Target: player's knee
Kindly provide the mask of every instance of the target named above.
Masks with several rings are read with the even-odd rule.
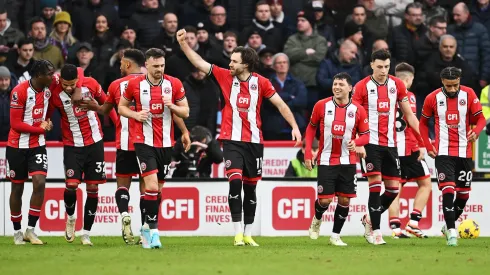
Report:
[[[124,178],[120,177],[118,178],[117,179],[117,188],[124,187],[128,189],[130,188],[131,184],[131,178]]]
[[[320,198],[319,201],[320,205],[325,206],[330,204],[333,200],[333,198]]]
[[[38,195],[43,195],[45,190],[45,181],[41,181],[41,182],[34,183],[34,180],[33,182],[33,194]]]
[[[425,179],[418,182],[418,184],[419,188],[424,189],[429,189],[429,191],[432,187],[432,185],[430,179],[428,178],[429,179]]]
[[[339,196],[338,199],[338,204],[340,204],[344,206],[348,206],[350,203],[350,198],[341,196]]]

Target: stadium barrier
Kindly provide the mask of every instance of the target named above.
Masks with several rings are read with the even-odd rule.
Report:
[[[159,215],[159,229],[163,236],[234,236],[227,200],[228,184],[225,180],[213,180],[185,181],[171,180],[165,184]],[[253,234],[265,236],[307,236],[309,225],[314,214],[313,204],[316,198],[316,182],[311,180],[290,180],[276,178],[262,180],[257,187],[258,206]],[[38,224],[38,234],[42,236],[63,236],[66,215],[63,200],[64,186],[61,181],[49,181],[46,185],[45,201]],[[96,218],[91,235],[116,236],[121,235],[120,218],[114,196],[116,183],[112,181],[99,186],[99,204]],[[477,181],[473,183],[470,199],[462,218],[475,219],[481,226],[481,236],[490,236],[490,201],[488,197],[490,190],[490,182]],[[432,193],[419,226],[430,236],[441,236],[440,230],[443,225],[442,197],[436,183],[433,183]],[[358,181],[358,197],[351,201],[350,212],[342,232],[343,235],[360,235],[364,232],[359,220],[367,210],[368,186],[366,181]],[[0,207],[0,235],[13,236],[13,229],[10,221],[9,206],[10,183],[0,181],[0,198],[3,198]],[[409,182],[403,190],[400,202],[401,211],[400,216],[403,225],[407,222],[417,188],[415,184]],[[138,235],[140,224],[138,181],[134,181],[130,193],[131,197],[129,211],[133,221],[133,232]],[[324,223],[321,230],[323,236],[331,233],[333,222],[333,215],[336,204],[335,200],[324,215]],[[82,217],[85,199],[85,185],[81,184],[77,197],[76,216]],[[384,213],[382,221],[382,230],[385,235],[389,235],[388,215]],[[23,198],[24,202],[28,202],[32,192],[32,185],[26,183]],[[27,225],[28,203],[24,203],[22,207],[24,229]],[[76,225],[76,231],[82,230],[82,219],[78,218]]]

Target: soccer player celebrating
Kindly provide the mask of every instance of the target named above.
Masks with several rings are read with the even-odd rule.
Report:
[[[363,107],[357,103],[351,101],[350,96],[352,89],[352,81],[350,75],[346,73],[339,73],[333,77],[333,85],[332,89],[334,96],[319,101],[315,104],[306,133],[305,165],[308,170],[312,170],[312,158],[311,145],[319,124],[320,128],[320,150],[317,158],[318,170],[318,198],[315,203],[315,213],[309,231],[310,239],[318,239],[323,214],[328,208],[334,197],[338,196],[338,203],[335,211],[333,233],[330,239],[330,243],[337,246],[346,246],[339,235],[345,221],[348,216],[350,199],[356,197],[357,182],[356,173],[356,148],[367,144],[369,140],[369,126],[367,116]]]
[[[47,172],[47,154],[45,146],[45,132],[51,130],[53,126],[50,120],[46,120],[47,109],[51,93],[48,88],[52,81],[55,68],[49,61],[40,60],[34,62],[31,72],[33,78],[16,86],[11,92],[10,107],[10,129],[6,151],[7,167],[7,176],[12,183],[10,198],[11,219],[14,229],[14,244],[19,245],[25,244],[24,240],[36,245],[44,244],[35,234],[34,229],[39,218],[44,198],[45,185]],[[23,235],[21,228],[22,214],[21,209],[24,183],[28,176],[32,176],[33,192],[31,198],[28,219],[28,227]]]
[[[146,249],[161,247],[158,228],[158,214],[159,204],[158,200],[159,184],[163,184],[171,163],[172,148],[174,144],[172,114],[185,118],[190,114],[183,86],[180,80],[164,74],[165,60],[165,53],[162,49],[151,48],[146,53],[146,67],[148,73],[129,80],[127,87],[119,101],[119,115],[136,120],[134,124],[135,129],[133,137],[134,146],[142,177],[145,183],[145,223],[142,229],[142,247]],[[130,110],[130,104],[134,99],[135,105],[135,110]]]
[[[253,72],[258,62],[258,54],[251,48],[237,47],[233,52],[230,58],[230,71],[208,63],[189,47],[185,40],[186,36],[186,31],[182,29],[177,32],[177,38],[182,50],[193,65],[201,71],[213,76],[219,85],[222,93],[223,111],[223,118],[219,140],[223,140],[223,149],[226,171],[230,183],[229,194],[229,204],[232,220],[235,230],[234,246],[241,246],[245,245],[258,246],[251,236],[257,203],[255,191],[257,182],[261,179],[263,155],[263,151],[260,110],[263,98],[267,98],[277,107],[281,114],[292,127],[292,136],[296,143],[296,147],[301,141],[301,135],[294,117],[289,108],[275,91],[269,80]],[[243,206],[245,228],[242,230],[241,222],[242,218],[242,208]],[[242,186],[244,194],[243,205],[241,196]]]
[[[73,242],[75,238],[75,229],[76,219],[74,215],[77,198],[78,185],[84,180],[87,185],[86,189],[87,195],[84,212],[83,232],[81,238],[81,244],[92,246],[89,235],[96,216],[98,201],[98,184],[106,183],[103,136],[101,124],[97,115],[94,111],[72,105],[71,96],[77,86],[81,86],[82,97],[86,100],[96,99],[101,105],[106,99],[105,93],[95,79],[88,77],[79,80],[77,67],[67,63],[61,70],[60,83],[52,92],[49,109],[48,116],[57,108],[61,115],[61,122],[62,138],[64,146],[64,164],[66,180],[66,188],[64,194],[65,209],[68,215],[65,231],[65,238],[67,242]],[[114,110],[110,116],[113,122],[117,125],[117,118]]]
[[[130,196],[129,191],[132,177],[141,174],[137,160],[133,142],[135,127],[135,120],[120,116],[116,129],[116,145],[117,149],[116,160],[116,174],[117,188],[115,197],[118,208],[121,215],[122,231],[123,240],[128,244],[134,244],[134,238],[131,227],[131,219],[128,212]],[[118,106],[121,97],[126,89],[129,81],[134,78],[141,76],[141,68],[145,66],[145,56],[142,51],[135,49],[129,49],[124,51],[120,69],[123,77],[111,83],[108,90],[108,97],[104,104],[101,106],[94,100],[87,102],[81,102],[80,107],[84,107],[98,112],[103,115],[108,115],[113,108]],[[190,137],[182,119],[174,115],[174,120],[183,133],[182,138],[183,143],[188,148],[190,145]],[[140,176],[140,200],[141,224],[143,225],[145,220],[144,209],[144,204],[145,188],[143,179]],[[161,195],[159,190],[158,200],[161,200]],[[134,111],[134,106],[129,107]],[[161,185],[158,189],[161,190]]]
[[[418,142],[413,133],[411,128],[408,127],[408,123],[400,109],[398,109],[396,120],[396,133],[398,153],[400,159],[401,177],[401,183],[403,184],[407,182],[416,181],[419,187],[414,200],[413,209],[410,215],[410,220],[404,229],[409,233],[420,238],[428,238],[419,227],[418,223],[422,217],[422,212],[425,207],[431,191],[431,184],[429,168],[424,159],[418,160],[420,156],[424,156],[426,151],[424,146],[419,148]],[[393,231],[393,238],[409,238],[400,228],[401,225],[399,217],[399,198],[402,191],[400,187],[400,192],[389,208],[389,218],[390,226]],[[402,80],[408,90],[413,82],[415,72],[413,67],[406,63],[399,63],[395,69],[395,76]],[[415,95],[411,92],[407,91],[410,106],[413,113],[416,114],[416,100]]]
[[[420,130],[430,157],[435,158],[435,164],[438,175],[439,188],[442,192],[442,202],[444,218],[446,223],[442,231],[446,237],[448,246],[457,246],[457,232],[455,228],[455,221],[460,217],[469,198],[469,193],[471,189],[472,173],[473,164],[471,143],[476,141],[481,131],[485,126],[485,119],[482,113],[482,107],[474,91],[470,88],[459,84],[462,73],[461,69],[453,67],[445,67],[440,74],[442,87],[429,94],[424,101],[420,126]],[[433,116],[435,120],[435,147],[428,138],[428,119]],[[471,122],[476,122],[476,127],[472,130],[470,126]]]
[[[386,244],[381,235],[380,226],[381,214],[387,210],[399,192],[400,166],[396,145],[396,115],[399,107],[407,122],[414,131],[419,144],[423,144],[419,131],[419,123],[408,102],[406,87],[401,80],[388,74],[391,54],[386,50],[379,50],[372,53],[371,60],[372,75],[365,78],[357,83],[354,89],[353,101],[357,102],[364,107],[368,115],[370,130],[370,136],[369,143],[365,146],[366,158],[361,160],[363,173],[368,178],[370,195],[368,203],[369,215],[364,215],[362,220],[365,230],[364,236],[369,243],[377,245]],[[385,192],[380,195],[383,178],[385,186]],[[420,161],[424,156],[419,156]]]

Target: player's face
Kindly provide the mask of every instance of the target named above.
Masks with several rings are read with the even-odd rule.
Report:
[[[54,73],[54,69],[50,69],[47,74],[39,76],[39,82],[45,87],[49,87],[51,84],[53,77]]]
[[[444,87],[446,91],[447,92],[451,94],[456,93],[459,89],[460,84],[460,80],[459,78],[454,80],[444,79],[441,80]]]
[[[150,57],[145,63],[148,74],[150,75],[155,79],[160,79],[163,77],[165,65],[165,59],[164,57],[156,58]]]
[[[62,79],[61,80],[62,89],[67,93],[71,95],[76,87],[77,81],[78,83],[78,78],[75,79],[69,81]]]
[[[123,57],[121,60],[120,71],[122,76],[127,76],[128,74],[128,72],[131,62],[127,59]]]
[[[352,86],[348,84],[347,80],[343,79],[335,79],[333,83],[332,92],[333,90],[334,97],[335,99],[342,100],[347,99],[349,96],[350,91],[352,91]]]
[[[375,79],[381,79],[388,76],[388,74],[390,67],[390,59],[385,60],[381,60],[377,59],[373,62],[371,62],[371,67],[373,71],[373,75]]]
[[[239,75],[244,72],[247,67],[247,65],[243,64],[242,63],[241,53],[233,53],[230,58],[230,63],[229,65],[231,73],[232,76],[236,76]]]

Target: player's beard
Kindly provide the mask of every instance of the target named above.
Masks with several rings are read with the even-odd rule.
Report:
[[[163,73],[154,72],[153,74],[152,72],[152,77],[156,80],[162,79],[163,75]]]
[[[233,70],[231,70],[231,75],[233,76],[237,76],[241,74],[242,72],[243,74],[243,69],[236,68]]]

